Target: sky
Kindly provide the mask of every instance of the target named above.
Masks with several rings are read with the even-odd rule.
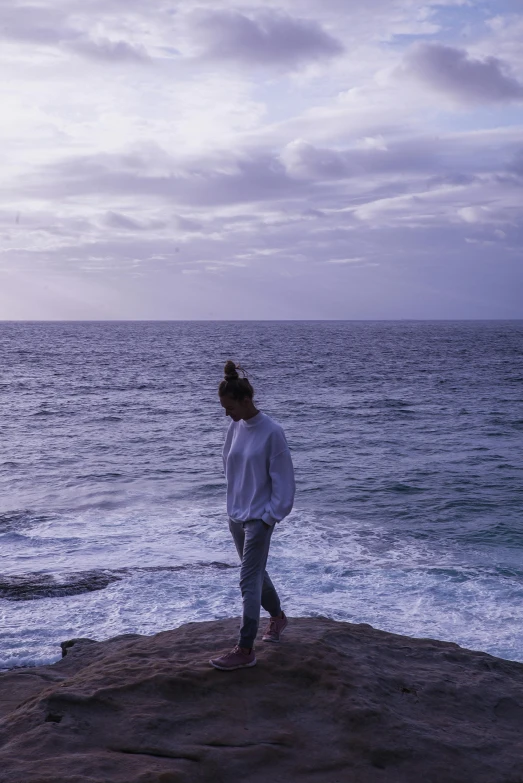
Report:
[[[213,319],[523,319],[523,0],[247,0],[31,0],[3,0],[0,9],[1,67],[0,320]]]

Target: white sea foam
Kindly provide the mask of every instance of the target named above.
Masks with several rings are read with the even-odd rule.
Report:
[[[241,608],[238,561],[224,514],[212,508],[187,506],[169,514],[144,515],[112,512],[97,526],[93,517],[83,516],[51,528],[45,523],[32,529],[25,549],[15,548],[9,572],[21,574],[29,564],[32,572],[52,570],[53,574],[80,574],[93,568],[123,570],[116,580],[103,589],[74,595],[18,601],[1,601],[2,634],[0,668],[51,662],[60,658],[60,641],[80,636],[101,640],[124,633],[151,634],[190,622],[239,615]],[[388,530],[347,525],[343,531],[321,521],[317,516],[297,509],[274,531],[268,567],[288,614],[304,616],[322,615],[350,622],[364,622],[387,631],[412,636],[444,639],[514,660],[523,660],[523,635],[516,619],[516,608],[523,598],[521,582],[509,576],[501,578],[494,568],[460,563],[457,551],[415,538],[392,541]],[[56,536],[58,530],[70,534],[62,544]]]

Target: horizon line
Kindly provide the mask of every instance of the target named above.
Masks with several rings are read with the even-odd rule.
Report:
[[[358,323],[374,323],[378,322],[389,323],[415,322],[420,323],[447,322],[516,322],[523,321],[523,316],[519,317],[491,318],[378,318],[312,319],[223,319],[219,318],[211,319],[151,319],[147,318],[129,319],[118,319],[114,318],[102,319],[0,319],[0,324],[31,323],[56,323],[84,324],[91,323],[203,323],[328,323],[343,323],[347,322]]]

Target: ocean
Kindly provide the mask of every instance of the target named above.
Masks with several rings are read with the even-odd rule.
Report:
[[[293,512],[275,529],[267,567],[288,616],[324,616],[411,636],[445,640],[523,663],[523,361],[523,322],[182,321],[176,322],[0,322],[0,669],[49,663],[60,659],[60,642],[77,636],[101,640],[127,633],[152,634],[187,623],[240,615],[239,564],[227,523],[221,453],[228,422],[216,393],[227,358],[245,366],[255,390],[255,405],[283,425],[294,461],[297,488]]]

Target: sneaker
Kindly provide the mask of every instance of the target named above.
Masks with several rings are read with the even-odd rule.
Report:
[[[262,637],[262,641],[276,642],[280,642],[280,637],[288,624],[288,620],[285,614],[282,611],[283,617],[281,618],[275,618],[271,617]]]
[[[243,653],[241,647],[237,646],[230,652],[225,654],[218,658],[210,659],[210,664],[214,667],[221,670],[228,671],[243,668],[253,667],[256,663],[254,648],[252,648],[250,653]]]

